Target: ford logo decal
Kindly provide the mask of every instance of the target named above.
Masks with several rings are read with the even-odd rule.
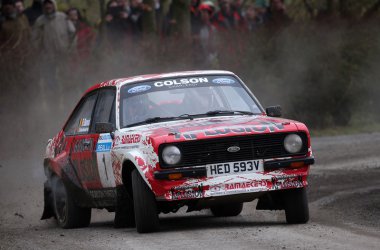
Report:
[[[236,146],[232,146],[228,148],[227,151],[231,153],[232,153],[240,151],[240,147]]]
[[[151,86],[147,85],[139,85],[141,86],[137,86],[132,88],[128,90],[128,93],[133,94],[143,92],[148,90],[151,89]]]
[[[218,84],[234,84],[235,82],[235,80],[228,78],[215,78],[217,79],[213,79],[212,82]]]

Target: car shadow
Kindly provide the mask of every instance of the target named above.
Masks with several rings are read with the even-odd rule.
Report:
[[[256,227],[270,226],[283,225],[287,223],[284,221],[256,221],[244,215],[240,215],[235,217],[215,217],[211,215],[196,215],[192,216],[176,217],[164,218],[160,218],[160,232],[183,231],[203,229],[233,228]]]
[[[287,223],[284,221],[265,221],[261,220],[257,221],[244,215],[240,215],[235,217],[215,217],[211,215],[187,215],[183,216],[173,216],[160,218],[160,232],[173,232],[212,229],[239,228],[250,228],[255,227],[259,228],[267,226],[281,226]],[[116,230],[120,230],[114,227],[113,221],[98,221],[91,223],[90,228],[94,228],[99,229],[101,228],[106,229],[112,228]],[[135,228],[120,228],[124,231],[135,231]]]

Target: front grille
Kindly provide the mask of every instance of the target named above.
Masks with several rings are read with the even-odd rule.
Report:
[[[169,144],[177,146],[181,150],[182,154],[181,162],[173,166],[168,166],[161,160],[161,152],[166,143],[159,146],[160,163],[161,167],[165,168],[172,167],[177,167],[198,166],[208,164],[249,160],[256,159],[262,159],[275,158],[299,155],[305,155],[307,152],[307,137],[305,133],[297,133],[303,139],[303,147],[299,153],[295,154],[291,154],[286,151],[283,145],[284,138],[289,133],[278,133],[274,134],[266,134],[258,135],[240,136],[226,137],[214,139],[206,139]],[[228,147],[237,146],[241,149],[237,152],[232,153],[227,151]]]

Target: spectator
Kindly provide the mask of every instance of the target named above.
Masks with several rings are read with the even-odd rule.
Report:
[[[112,0],[108,2],[107,7],[105,19],[105,24],[107,37],[107,41],[118,47],[121,43],[125,43],[132,31],[132,25],[129,18],[130,12],[130,8],[128,4],[125,0]]]
[[[213,25],[219,30],[223,30],[238,29],[244,27],[244,20],[242,16],[235,10],[233,8],[231,2],[231,0],[219,0],[219,2],[220,10],[213,16],[212,21]]]
[[[267,14],[267,23],[270,29],[277,29],[286,26],[290,24],[291,20],[287,14],[285,5],[284,0],[270,0],[270,2]]]
[[[22,0],[16,0],[15,3],[16,8],[18,13],[20,14],[24,12],[25,8],[24,7],[24,1]]]
[[[260,14],[259,10],[252,4],[248,6],[245,12],[245,22],[247,30],[251,32],[255,31],[261,26],[264,24],[264,16]]]
[[[234,12],[235,11],[241,16],[243,16],[242,7],[243,9],[243,1],[241,0],[233,0],[232,4],[232,8]]]
[[[37,19],[33,28],[33,38],[35,46],[41,54],[42,66],[42,77],[51,89],[55,88],[57,83],[56,80],[57,73],[59,69],[63,70],[63,65],[66,64],[69,54],[75,47],[74,43],[75,39],[75,29],[74,25],[67,17],[64,13],[57,11],[56,3],[55,0],[43,0],[43,12],[44,14]]]
[[[17,11],[16,5],[14,0],[3,0],[1,9],[2,13],[3,19],[0,24],[0,49],[3,51],[9,50],[13,50],[12,52],[22,53],[26,52],[22,50],[24,50],[28,47],[30,35],[30,30],[27,18],[22,14]]]
[[[143,12],[150,6],[143,5],[141,0],[131,0],[130,5],[130,13],[129,18],[132,25],[132,34],[135,36],[139,36],[142,32],[143,31],[142,24],[142,20]]]
[[[69,20],[74,24],[76,31],[76,50],[78,55],[81,60],[86,59],[90,56],[93,43],[95,38],[95,34],[93,30],[84,20],[80,12],[77,8],[71,8],[66,12]]]
[[[213,15],[215,10],[214,6],[212,2],[207,2],[200,4],[199,9],[201,20],[201,24],[199,34],[200,48],[201,52],[200,54],[203,58],[203,62],[208,66],[212,65],[216,59],[215,47],[214,40],[215,27],[212,25],[210,20],[212,15]]]
[[[265,23],[268,17],[268,6],[266,0],[256,0],[254,4],[253,3],[256,12],[257,18],[263,22],[264,23]]]
[[[33,26],[38,17],[39,17],[43,14],[43,10],[42,5],[43,0],[33,0],[32,6],[28,7],[24,12],[24,13],[28,19],[30,26]]]
[[[192,35],[199,35],[200,29],[202,24],[201,17],[199,10],[199,8],[201,0],[191,0],[190,10],[191,16],[190,14],[191,27],[191,31]]]

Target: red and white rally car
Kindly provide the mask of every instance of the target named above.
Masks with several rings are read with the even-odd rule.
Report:
[[[69,228],[89,226],[92,208],[104,208],[115,213],[115,227],[135,226],[140,233],[159,230],[159,213],[175,212],[182,206],[188,206],[188,211],[208,209],[216,216],[236,216],[242,211],[243,203],[258,199],[257,209],[284,209],[287,223],[306,223],[309,218],[306,190],[309,167],[314,161],[307,127],[299,122],[278,118],[282,113],[278,106],[270,107],[265,111],[251,92],[237,76],[228,71],[193,71],[131,77],[103,82],[88,89],[59,133],[47,145],[44,167],[47,178],[44,188],[45,207],[42,219],[55,217],[62,228]]]

